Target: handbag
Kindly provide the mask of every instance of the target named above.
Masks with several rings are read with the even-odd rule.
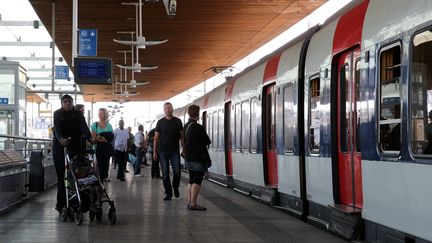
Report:
[[[207,146],[203,145],[201,148],[200,155],[198,161],[185,161],[186,169],[190,171],[199,172],[203,172],[207,171],[207,169],[211,167],[211,160],[210,156],[208,152]],[[193,123],[194,122],[190,123],[186,129],[185,135],[185,137],[187,133],[189,129],[189,128]]]
[[[207,169],[207,165],[203,163],[195,161],[185,161],[186,168],[188,171],[199,172],[205,172]]]

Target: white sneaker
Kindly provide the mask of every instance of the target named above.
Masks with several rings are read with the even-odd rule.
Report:
[[[143,175],[141,174],[135,174],[134,177],[143,177]]]

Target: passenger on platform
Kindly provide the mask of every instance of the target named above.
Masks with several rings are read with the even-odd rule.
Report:
[[[108,178],[109,172],[108,174],[109,168],[109,160],[113,155],[113,151],[112,142],[114,137],[112,125],[108,122],[109,114],[108,110],[105,108],[100,108],[98,112],[99,122],[94,122],[91,126],[92,135],[96,143],[96,156],[98,167],[99,173],[102,181],[109,182],[111,181]]]
[[[129,136],[129,132],[128,130],[124,128],[124,121],[120,119],[119,124],[119,128],[116,128],[114,132],[115,138],[115,158],[117,162],[118,166],[117,173],[117,178],[121,181],[125,181],[125,177],[124,174],[126,171],[126,165],[128,158],[128,151],[127,153],[128,147],[127,147]]]
[[[426,148],[424,152],[424,154],[432,154],[432,110],[430,110],[428,115],[430,122],[426,125],[425,129],[426,137],[428,141],[427,147]]]
[[[84,114],[85,112],[85,108],[83,104],[76,104],[74,108],[75,110],[80,111]]]
[[[138,177],[142,176],[141,173],[141,163],[145,154],[145,143],[143,131],[144,130],[143,125],[139,125],[138,128],[138,132],[135,134],[134,139],[134,143],[136,147],[136,153],[135,151],[136,157],[136,158],[134,162],[133,161],[134,171],[134,176]]]
[[[151,168],[151,175],[152,179],[158,179],[162,178],[160,172],[159,160],[153,160],[153,152],[154,142],[155,132],[155,128],[154,128],[150,130],[146,137],[146,141],[148,146],[147,155],[147,161],[152,161]]]
[[[85,115],[84,111],[85,113],[84,105],[82,104],[76,104],[74,107],[75,110],[80,111],[82,112],[84,116],[85,116]],[[82,149],[85,150],[87,149],[87,145],[88,146],[85,138],[83,134],[82,139]]]
[[[136,156],[136,149],[134,141],[134,135],[132,133],[132,129],[130,126],[128,127],[127,128],[129,135],[127,147],[128,147],[128,153],[133,154],[131,155]],[[129,161],[132,163],[135,161]]]
[[[155,129],[154,148],[153,158],[155,162],[159,159],[162,170],[164,187],[166,196],[165,196],[164,200],[171,200],[174,191],[174,195],[177,199],[180,195],[179,189],[181,172],[180,171],[180,162],[179,139],[183,148],[184,146],[184,137],[182,123],[180,119],[173,116],[173,107],[171,103],[167,102],[163,105],[165,116],[158,121]],[[169,165],[171,161],[173,172],[173,180],[171,185],[169,173]]]
[[[53,117],[54,117],[53,148],[52,147],[53,155],[53,159],[57,175],[57,184],[58,188],[57,195],[57,202],[55,208],[59,213],[65,205],[66,201],[64,180],[65,172],[65,162],[64,147],[67,147],[69,151],[79,151],[82,147],[82,135],[84,135],[86,139],[91,140],[91,134],[86,124],[83,114],[73,109],[73,98],[68,95],[64,95],[61,99],[61,108],[55,111]]]
[[[196,210],[203,211],[207,208],[197,204],[197,199],[201,188],[201,184],[204,177],[204,174],[208,167],[207,161],[201,161],[205,158],[209,158],[203,154],[206,153],[208,156],[207,147],[212,143],[203,126],[198,123],[200,107],[196,105],[190,105],[188,108],[189,121],[184,125],[185,135],[185,145],[184,152],[186,165],[193,163],[198,166],[191,166],[188,168],[189,172],[189,182],[187,187],[188,195],[188,204],[187,208],[190,210]]]

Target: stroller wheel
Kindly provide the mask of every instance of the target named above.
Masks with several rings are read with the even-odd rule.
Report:
[[[60,219],[62,222],[66,222],[67,220],[68,214],[68,210],[66,208],[62,208],[60,212]]]
[[[102,219],[102,214],[103,216],[102,207],[101,210],[97,212],[96,213],[96,219],[99,223]]]
[[[116,222],[116,214],[115,210],[114,210],[110,208],[108,214],[108,220],[109,218],[110,225],[114,225]]]
[[[72,223],[74,220],[74,212],[73,208],[68,208],[67,211],[67,215],[69,216],[67,216],[70,220]]]
[[[96,214],[92,211],[90,209],[89,213],[89,217],[91,223],[92,222],[95,220]]]
[[[77,225],[81,225],[83,221],[83,214],[80,209],[77,209],[75,212],[75,222]]]

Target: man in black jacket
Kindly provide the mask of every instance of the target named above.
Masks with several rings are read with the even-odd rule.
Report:
[[[57,177],[57,183],[58,187],[57,196],[56,210],[60,211],[65,205],[66,195],[64,182],[65,170],[65,162],[64,147],[66,147],[69,151],[78,152],[82,149],[82,135],[89,141],[91,137],[91,134],[87,126],[83,113],[74,109],[72,96],[64,95],[61,99],[61,103],[62,107],[54,112],[54,125],[53,148],[52,147],[54,164],[56,169]]]

